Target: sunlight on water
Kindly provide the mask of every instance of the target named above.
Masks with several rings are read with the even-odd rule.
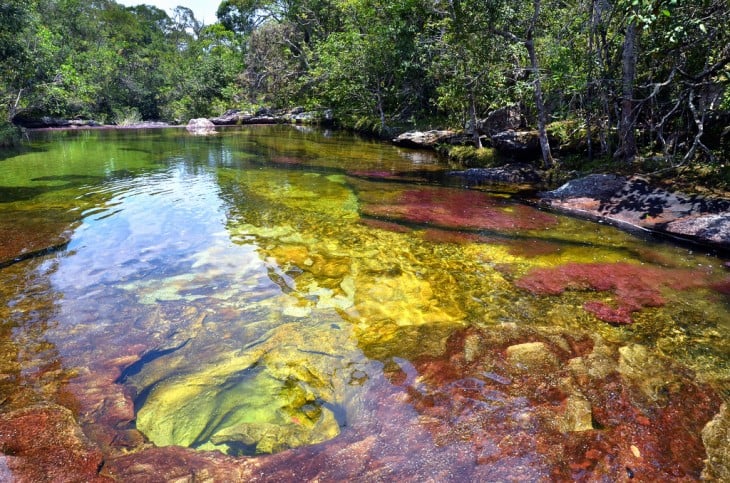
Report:
[[[613,228],[541,212],[498,195],[435,185],[433,173],[448,170],[427,153],[418,157],[378,143],[280,128],[249,128],[201,140],[177,131],[68,134],[34,141],[28,153],[0,161],[0,209],[2,310],[0,404],[19,408],[47,398],[74,408],[98,435],[136,429],[157,446],[179,445],[240,455],[269,453],[368,434],[381,412],[373,403],[381,396],[396,405],[393,424],[414,437],[426,428],[431,442],[404,451],[435,453],[486,438],[475,427],[514,439],[529,423],[535,442],[610,425],[618,416],[597,409],[593,386],[622,377],[635,406],[648,414],[671,404],[667,398],[691,384],[707,385],[727,400],[730,395],[730,322],[726,273],[720,260],[682,248],[641,240]],[[526,455],[554,450],[524,447],[521,461],[542,475],[544,461]]]

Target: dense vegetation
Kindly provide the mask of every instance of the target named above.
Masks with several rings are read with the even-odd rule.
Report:
[[[171,16],[151,6],[123,7],[110,0],[4,0],[0,5],[0,96],[4,131],[15,116],[50,116],[86,118],[121,124],[141,120],[185,121],[192,117],[218,115],[227,108],[288,107],[332,107],[345,125],[386,133],[409,126],[448,126],[468,129],[491,111],[506,105],[519,105],[528,125],[538,129],[544,142],[549,124],[553,131],[582,139],[587,158],[608,157],[624,162],[636,160],[638,155],[675,165],[698,159],[719,169],[728,163],[727,140],[719,142],[730,112],[730,3],[726,0],[538,0],[518,2],[502,0],[223,0],[218,9],[219,23],[203,26],[187,8],[178,7]],[[553,163],[547,141],[542,150],[545,165]]]

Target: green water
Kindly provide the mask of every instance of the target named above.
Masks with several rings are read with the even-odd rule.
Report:
[[[572,341],[585,339],[622,359],[616,370],[628,378],[640,378],[649,405],[658,403],[677,366],[727,399],[730,395],[730,312],[723,261],[694,250],[639,238],[607,226],[554,215],[513,202],[507,194],[462,189],[442,175],[450,169],[431,154],[404,150],[342,134],[288,127],[250,127],[197,138],[177,129],[138,131],[88,131],[35,134],[23,152],[0,160],[0,373],[0,404],[8,409],[50,400],[73,408],[85,427],[137,430],[157,446],[179,445],[240,455],[264,454],[338,440],[369,413],[368,397],[402,377],[418,395],[439,384],[420,373],[432,360],[449,359],[456,335],[468,333],[459,352],[466,362],[499,356],[531,371],[558,371],[570,357]],[[496,363],[480,368],[482,383],[508,384],[522,376],[502,373]],[[593,428],[578,410],[571,409],[561,432]],[[586,399],[561,386],[568,408],[580,407]],[[537,363],[513,355],[537,347]],[[135,414],[108,409],[133,401]],[[540,355],[541,348],[554,343],[558,356]],[[405,412],[419,405],[403,401]]]

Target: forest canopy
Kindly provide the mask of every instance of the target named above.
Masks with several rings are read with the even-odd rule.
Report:
[[[586,139],[584,148],[590,156],[609,156],[630,162],[642,151],[680,162],[699,157],[715,164],[726,158],[730,105],[730,3],[726,0],[538,0],[518,2],[499,0],[225,0],[218,6],[216,23],[204,26],[187,7],[177,7],[171,14],[151,6],[124,7],[111,0],[4,0],[0,6],[0,90],[2,129],[21,117],[51,116],[88,119],[121,125],[146,120],[185,122],[194,117],[219,115],[227,109],[287,108],[333,108],[342,124],[386,134],[409,126],[449,126],[468,130],[491,112],[503,106],[519,106],[526,125],[545,133],[545,126],[558,124]],[[543,160],[548,165],[550,153],[543,150]]]

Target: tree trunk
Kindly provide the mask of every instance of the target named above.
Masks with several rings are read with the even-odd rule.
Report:
[[[632,20],[627,26],[623,45],[622,64],[622,71],[623,71],[622,82],[621,116],[619,123],[619,146],[615,156],[629,163],[632,163],[637,153],[636,141],[634,131],[634,124],[633,99],[637,57],[637,37],[638,33],[635,21]]]
[[[553,160],[546,130],[547,118],[546,110],[544,105],[538,61],[536,54],[534,42],[534,31],[540,10],[540,0],[533,0],[534,11],[531,25],[527,33],[527,37],[525,43],[530,58],[531,68],[535,77],[534,83],[535,87],[534,93],[536,106],[538,113],[538,131],[543,163],[543,167],[549,170],[553,165]]]
[[[480,149],[482,148],[481,140],[477,126],[476,105],[476,101],[473,88],[470,88],[469,91],[469,112],[472,131],[472,135],[475,148]]]

